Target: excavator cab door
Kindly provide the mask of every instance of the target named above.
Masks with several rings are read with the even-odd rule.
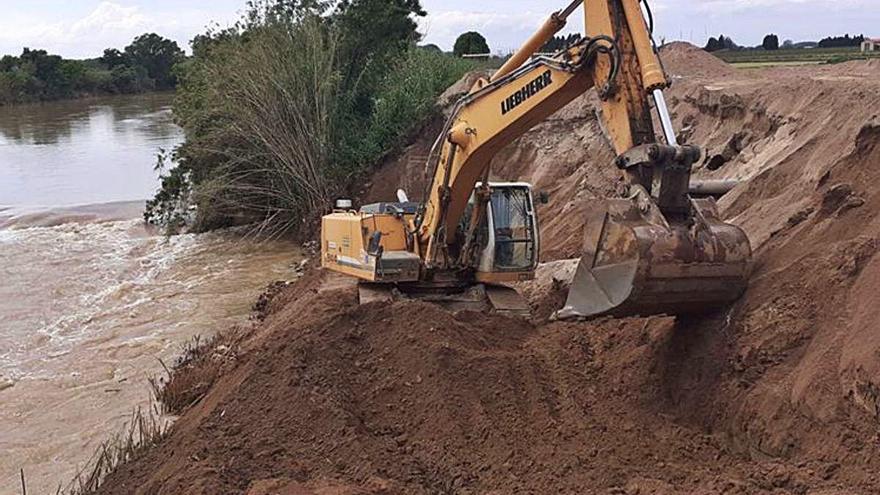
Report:
[[[490,183],[489,188],[490,192],[485,211],[485,217],[481,222],[478,237],[481,248],[477,272],[477,280],[484,282],[508,282],[532,279],[538,261],[539,239],[531,185],[524,183]]]

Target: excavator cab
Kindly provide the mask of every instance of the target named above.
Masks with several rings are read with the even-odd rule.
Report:
[[[536,217],[531,185],[526,183],[488,183],[484,208],[476,208],[484,190],[482,183],[477,185],[462,219],[462,227],[469,225],[475,212],[482,211],[481,218],[477,219],[476,242],[477,253],[476,268],[476,281],[484,283],[498,283],[531,280],[538,263],[539,245],[538,223]]]

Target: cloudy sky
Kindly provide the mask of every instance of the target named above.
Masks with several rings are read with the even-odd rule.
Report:
[[[237,18],[245,0],[0,0],[0,54],[19,54],[22,47],[42,48],[72,58],[95,57],[106,47],[124,47],[135,35],[152,31],[174,39],[183,46],[212,21],[226,26]],[[782,40],[817,40],[830,34],[859,33],[880,38],[880,11],[877,0],[653,0],[659,36],[671,40],[683,39],[703,44],[709,35],[731,35],[739,44],[758,44],[767,32],[776,32]],[[457,35],[468,30],[477,30],[485,35],[494,51],[503,53],[514,49],[539,25],[549,12],[560,8],[569,0],[421,0],[430,16],[420,22],[427,41],[449,50]],[[578,21],[574,21],[568,30],[579,30]]]

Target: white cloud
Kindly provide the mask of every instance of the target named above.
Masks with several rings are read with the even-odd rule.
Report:
[[[125,7],[116,3],[105,1],[99,4],[97,8],[84,18],[75,21],[69,28],[70,34],[76,36],[86,34],[90,35],[119,32],[129,32],[144,29],[148,24],[148,17],[141,12],[139,6]]]
[[[874,7],[875,0],[837,0],[829,2],[828,0],[708,0],[700,3],[698,8],[700,12],[715,14],[726,14],[757,9],[780,8],[796,9],[814,7],[827,11]]]
[[[147,32],[154,32],[177,41],[181,48],[187,49],[189,40],[196,34],[203,31],[206,25],[213,20],[229,24],[235,17],[235,13],[226,13],[226,19],[217,18],[216,13],[197,9],[177,8],[172,12],[150,11],[135,5],[128,6],[114,1],[104,0],[84,16],[62,21],[47,21],[35,14],[31,17],[21,14],[0,17],[0,54],[18,54],[23,47],[39,48],[71,58],[85,58],[98,56],[108,47],[122,48],[130,43],[134,37]]]

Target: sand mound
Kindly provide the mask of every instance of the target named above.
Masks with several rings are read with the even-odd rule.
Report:
[[[717,57],[696,46],[686,42],[672,42],[662,47],[660,52],[665,69],[673,78],[688,77],[699,77],[718,78],[729,77],[735,73],[736,69]]]
[[[176,425],[173,435],[159,448],[107,480],[103,493],[128,493],[137,486],[145,493],[274,493],[284,486],[288,493],[550,493],[691,493],[703,489],[720,493],[733,486],[758,492],[762,486],[793,489],[821,485],[828,472],[837,475],[838,466],[826,461],[809,461],[796,468],[773,462],[751,462],[732,455],[722,436],[675,424],[669,416],[675,409],[668,384],[680,379],[695,329],[666,319],[607,320],[597,324],[533,324],[500,316],[465,312],[454,315],[424,303],[354,306],[352,288],[327,289],[333,284],[314,276],[296,285],[297,302],[269,317],[261,344],[243,357],[240,368],[225,378]],[[320,300],[335,300],[333,311]]]
[[[181,419],[163,445],[109,478],[103,493],[327,493],[738,493],[880,493],[880,333],[876,297],[880,284],[880,185],[880,127],[875,102],[880,86],[871,63],[741,73],[719,65],[694,48],[676,43],[663,49],[670,70],[683,74],[669,93],[675,119],[684,139],[707,150],[702,177],[743,179],[743,183],[720,202],[721,212],[748,231],[757,254],[750,288],[740,302],[712,319],[674,322],[663,318],[598,321],[591,323],[548,323],[545,318],[559,301],[560,290],[550,276],[527,290],[539,319],[530,323],[493,315],[446,312],[429,304],[409,303],[356,307],[351,282],[314,271],[273,299],[265,325],[242,346],[237,367],[223,377]],[[529,180],[551,194],[551,203],[540,207],[545,260],[577,256],[582,228],[575,223],[589,203],[614,191],[615,177],[610,152],[586,95],[504,150],[494,163],[497,178]],[[412,180],[429,134],[380,170],[365,193],[390,197],[400,180]]]

